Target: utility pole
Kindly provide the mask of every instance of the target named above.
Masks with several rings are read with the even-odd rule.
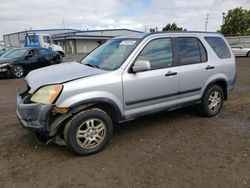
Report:
[[[205,31],[207,31],[208,19],[209,14],[206,14],[205,29]]]
[[[147,26],[145,24],[145,34],[147,31]]]
[[[63,24],[63,29],[65,29],[65,23],[64,19],[62,20]]]
[[[226,24],[225,23],[225,20],[226,16],[225,18],[226,13],[224,12],[222,12],[223,17],[222,21],[222,25]]]

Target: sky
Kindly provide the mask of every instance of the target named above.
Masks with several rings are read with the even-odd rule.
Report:
[[[0,0],[0,35],[31,29],[41,29],[70,28],[83,30],[124,28],[145,31],[157,26],[160,31],[166,24],[174,22],[179,26],[187,29],[188,30],[204,31],[205,28],[206,14],[208,14],[208,23],[207,27],[208,31],[217,31],[222,23],[222,12],[226,12],[230,9],[241,6],[246,9],[250,9],[250,0],[170,0],[85,0],[14,0]]]

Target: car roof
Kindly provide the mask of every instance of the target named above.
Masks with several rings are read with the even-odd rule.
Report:
[[[207,34],[211,35],[211,34],[213,35],[222,36],[222,34],[218,32],[211,32],[195,31],[162,31],[160,32],[144,33],[140,33],[136,34],[128,35],[116,37],[113,39],[143,39],[149,36],[151,36],[163,34],[183,34],[183,35],[187,34],[204,35],[209,35]]]

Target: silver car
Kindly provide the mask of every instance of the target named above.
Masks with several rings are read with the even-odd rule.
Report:
[[[228,99],[229,91],[233,89],[236,77],[234,56],[229,45],[219,33],[195,32],[158,32],[160,33],[142,34],[118,37],[110,40],[96,49],[86,57],[80,63],[72,62],[47,67],[30,72],[26,77],[27,88],[24,92],[17,91],[17,116],[24,128],[28,128],[36,134],[40,141],[47,144],[52,142],[65,143],[70,150],[79,155],[88,155],[102,150],[112,136],[114,125],[121,122],[131,120],[138,117],[164,110],[172,110],[191,105],[199,106],[202,115],[210,117],[217,115],[223,106],[223,102]]]
[[[243,48],[242,46],[238,45],[231,45],[232,50],[235,56],[240,57],[241,56],[246,57],[250,57],[250,48]]]

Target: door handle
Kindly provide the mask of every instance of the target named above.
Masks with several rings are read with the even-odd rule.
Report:
[[[177,72],[172,72],[170,71],[166,74],[164,75],[168,77],[169,76],[177,75]]]
[[[214,69],[216,67],[208,65],[205,69],[208,70]]]

